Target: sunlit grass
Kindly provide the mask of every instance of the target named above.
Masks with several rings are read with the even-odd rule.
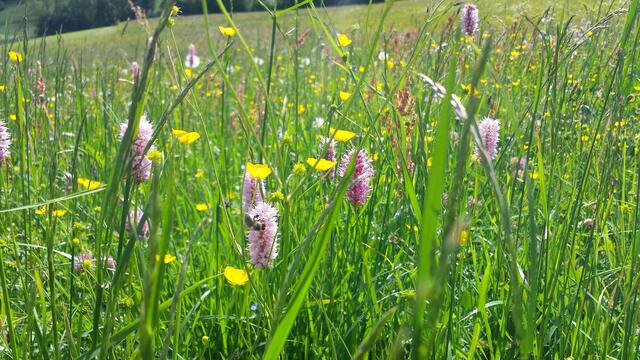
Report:
[[[410,1],[329,9],[313,6],[259,13],[182,17],[167,3],[160,18],[63,35],[60,45],[54,37],[25,44],[6,27],[0,87],[0,117],[12,138],[9,158],[0,159],[0,285],[2,289],[1,352],[6,358],[417,358],[519,358],[555,359],[603,357],[630,359],[638,357],[638,231],[640,78],[638,74],[638,1],[546,7],[546,3],[479,2],[480,30],[472,35],[461,34],[459,8],[448,2],[426,5]],[[481,120],[499,119],[499,140],[494,150]],[[193,42],[200,64],[184,60]],[[256,242],[275,243],[275,248],[260,248]]]

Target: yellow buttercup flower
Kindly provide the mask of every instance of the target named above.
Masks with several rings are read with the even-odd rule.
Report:
[[[19,63],[20,62],[23,60],[23,57],[21,53],[14,51],[9,51],[8,54],[9,59],[13,62]]]
[[[231,285],[236,286],[242,286],[247,283],[249,279],[247,271],[243,269],[238,269],[230,266],[226,266],[223,273],[226,279]]]
[[[171,253],[167,253],[164,255],[163,262],[164,264],[168,264],[176,260],[176,257],[170,254]],[[159,255],[155,254],[157,255],[155,257],[156,261],[160,261],[160,259]]]
[[[61,217],[65,215],[67,211],[63,209],[58,209],[60,210],[55,210],[52,212],[52,216],[57,218]]]
[[[337,141],[341,142],[345,142],[350,140],[356,135],[354,132],[343,130],[339,130],[332,128],[330,128],[330,132],[333,138]]]
[[[219,30],[221,34],[225,36],[232,37],[236,35],[236,33],[235,29],[231,27],[227,27],[219,26]]]
[[[309,157],[306,161],[308,165],[320,171],[326,171],[330,169],[336,165],[336,161],[331,161],[324,159],[318,159]]]
[[[264,164],[255,164],[248,162],[246,164],[246,169],[249,173],[252,178],[259,180],[263,180],[267,178],[271,173],[272,171],[268,165]]]
[[[208,204],[203,203],[199,203],[197,204],[196,205],[196,210],[200,212],[203,212],[208,210],[209,208]]]
[[[45,212],[46,211],[46,207],[44,206],[41,207],[35,210],[35,214],[38,215],[43,215]]]
[[[343,91],[340,91],[339,94],[339,96],[342,101],[346,101],[351,95],[351,93]]]
[[[173,135],[177,137],[178,141],[182,144],[191,144],[200,138],[200,134],[197,132],[190,132],[182,130],[174,129],[172,131]]]
[[[463,246],[467,243],[468,237],[468,231],[464,229],[460,232],[459,243],[460,244],[458,245]]]
[[[5,88],[5,85],[4,84],[0,84],[0,92],[4,92]]]
[[[77,178],[77,183],[86,189],[91,190],[97,189],[98,188],[103,185],[98,181],[84,178]]]
[[[199,179],[204,177],[204,172],[203,170],[199,170],[196,174],[195,176],[198,180]]]
[[[17,119],[17,115],[15,114],[9,114],[9,119],[13,121],[15,121]]]
[[[347,35],[343,34],[340,34],[337,39],[340,46],[345,47],[351,44],[352,42]]]

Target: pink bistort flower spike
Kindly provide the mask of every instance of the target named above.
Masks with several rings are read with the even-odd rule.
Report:
[[[244,181],[243,186],[243,211],[247,212],[256,204],[260,203],[262,201],[261,192],[261,181],[255,179],[250,175],[248,171],[245,171]]]
[[[136,62],[134,62],[131,64],[131,68],[133,76],[134,82],[137,82],[139,78],[140,72],[140,67],[138,63]]]
[[[10,147],[12,143],[11,135],[8,130],[4,121],[0,120],[0,164],[7,162],[10,154]]]
[[[466,4],[462,9],[460,14],[461,20],[461,28],[462,32],[466,35],[471,35],[478,31],[479,18],[478,14],[478,10],[476,6],[472,4]]]
[[[324,137],[321,141],[320,145],[320,149],[325,156],[324,159],[331,161],[335,161],[335,146],[336,142],[332,139]],[[335,175],[335,167],[328,170],[330,179],[333,179]],[[322,174],[326,174],[326,171],[323,171]]]
[[[485,117],[479,125],[478,124],[482,144],[487,152],[491,160],[495,159],[497,152],[499,139],[500,129],[500,121],[496,119]],[[475,154],[478,158],[480,155],[480,151],[477,144],[475,150]]]
[[[152,161],[145,156],[135,155],[132,164],[132,176],[134,177],[136,184],[140,184],[146,181],[150,178],[152,165]]]
[[[367,201],[372,189],[370,183],[371,178],[375,172],[372,166],[372,161],[365,150],[361,150],[357,153],[354,171],[351,179],[352,183],[346,193],[347,198],[354,206],[359,207],[363,205]],[[338,174],[343,177],[349,165],[351,159],[356,152],[356,149],[352,149],[345,154],[342,158],[340,166],[338,170]]]
[[[194,44],[190,44],[188,48],[188,54],[185,59],[185,67],[192,69],[197,68],[200,64],[200,60],[198,56],[196,54],[196,48]]]
[[[138,228],[140,222],[143,216],[143,210],[139,209],[132,209],[129,214],[128,219],[125,225],[125,230],[129,232],[133,231]],[[148,221],[145,221],[142,225],[138,233],[138,237],[147,238],[149,234],[149,228]]]
[[[153,127],[146,117],[146,115],[142,115],[140,122],[137,136],[132,145],[133,150],[132,173],[137,184],[139,184],[149,179],[152,166],[152,161],[145,156],[143,156],[143,151],[151,139],[153,132]],[[120,126],[120,139],[122,140],[128,127],[128,121],[124,120]],[[152,145],[149,150],[155,150]]]
[[[253,226],[249,228],[248,237],[250,262],[257,268],[271,268],[278,253],[276,237],[278,228],[277,218],[278,213],[277,209],[268,203],[264,202],[259,202],[249,211],[248,216],[253,220]]]

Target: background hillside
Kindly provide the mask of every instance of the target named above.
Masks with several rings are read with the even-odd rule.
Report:
[[[106,60],[124,59],[131,61],[142,53],[147,37],[145,30],[134,20],[124,20],[115,25],[67,33],[60,37],[53,35],[43,38],[37,38],[36,25],[30,20],[23,22],[25,11],[29,12],[30,2],[4,1],[5,5],[0,5],[0,20],[7,24],[6,35],[10,43],[22,37],[25,25],[28,34],[33,38],[31,43],[40,46],[44,40],[50,52],[61,44],[68,53],[75,54],[76,58],[91,61],[95,59]],[[579,17],[589,14],[597,16],[606,12],[611,7],[624,1],[614,1],[607,6],[590,2],[541,0],[522,2],[514,2],[507,0],[481,0],[478,5],[482,11],[484,26],[499,27],[524,21],[524,16],[538,16],[548,9],[553,9],[556,17]],[[362,33],[367,18],[371,24],[378,20],[384,4],[352,5],[323,8],[318,8],[325,22],[336,32],[354,34]],[[417,28],[420,20],[429,9],[427,2],[416,0],[404,0],[396,3],[387,18],[384,25],[386,31],[394,30],[401,31]],[[269,46],[263,35],[271,32],[271,20],[264,11],[253,11],[234,14],[234,18],[244,36],[257,48]],[[192,43],[204,45],[206,36],[203,15],[187,15],[182,12],[172,29],[173,40],[178,44]],[[296,20],[295,13],[290,13],[278,18],[278,30],[282,35],[291,30]],[[212,30],[216,31],[216,39],[223,40],[217,32],[217,26],[226,24],[221,14],[208,14],[208,20]],[[310,29],[314,26],[306,12],[300,10],[298,19],[300,32]]]

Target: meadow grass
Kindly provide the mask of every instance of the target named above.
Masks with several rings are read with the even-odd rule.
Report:
[[[37,358],[226,358],[538,358],[639,358],[638,277],[640,177],[637,128],[640,110],[638,0],[563,4],[553,9],[544,2],[479,1],[480,28],[471,35],[461,33],[458,4],[405,1],[327,9],[306,1],[295,8],[183,18],[166,0],[161,17],[42,39],[27,39],[6,22],[0,83],[0,116],[12,138],[9,158],[0,159],[0,262],[2,357],[18,359]],[[485,118],[499,119],[498,148],[492,149]],[[270,248],[256,250],[255,241],[274,231],[277,254]],[[277,224],[258,210],[266,202],[277,212]],[[187,48],[195,43],[200,65],[190,66]]]

